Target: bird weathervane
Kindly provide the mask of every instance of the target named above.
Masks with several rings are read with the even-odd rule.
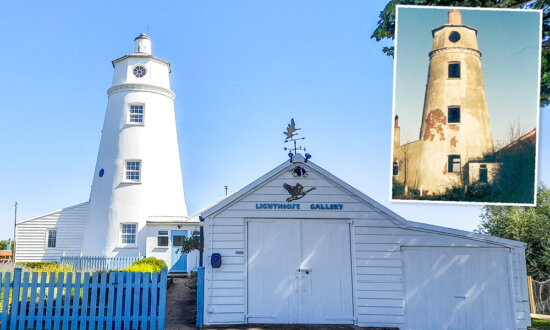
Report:
[[[305,139],[305,137],[296,138],[297,134],[298,135],[297,131],[302,129],[296,128],[295,125],[294,119],[291,119],[291,123],[287,125],[287,131],[282,133],[286,136],[284,143],[288,143],[289,142],[293,143],[293,148],[288,148],[286,147],[283,149],[289,151],[289,157],[292,159],[293,156],[296,155],[298,150],[303,150],[305,153],[306,149],[306,148],[301,146],[297,146],[297,145],[296,141]]]

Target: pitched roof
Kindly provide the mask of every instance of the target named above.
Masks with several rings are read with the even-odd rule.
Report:
[[[439,233],[452,236],[464,237],[469,239],[494,243],[500,245],[518,247],[525,247],[526,243],[460,230],[438,226],[409,221],[335,176],[321,167],[310,161],[306,161],[302,155],[298,154],[293,157],[292,162],[286,161],[235,193],[223,199],[200,212],[190,218],[201,216],[204,218],[220,212],[251,193],[257,188],[279,174],[292,168],[298,163],[304,164],[315,171],[326,180],[333,183],[365,203],[394,224],[402,228],[422,231]]]

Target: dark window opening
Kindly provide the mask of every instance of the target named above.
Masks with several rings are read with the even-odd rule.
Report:
[[[398,161],[394,161],[393,164],[393,174],[394,176],[399,174],[399,166]]]
[[[448,78],[460,78],[460,63],[449,63],[448,70]]]
[[[172,246],[179,246],[179,247],[183,246],[183,243],[186,238],[185,236],[179,236],[174,235],[172,238]]]
[[[487,167],[485,164],[481,164],[480,166],[479,175],[479,181],[482,182],[487,183],[488,181],[488,174]]]
[[[451,173],[460,173],[461,171],[460,155],[449,155],[448,158],[448,172]]]
[[[169,236],[158,236],[157,239],[157,246],[160,247],[167,247],[169,242],[168,237]]]
[[[449,107],[448,110],[448,123],[460,123],[460,107]]]

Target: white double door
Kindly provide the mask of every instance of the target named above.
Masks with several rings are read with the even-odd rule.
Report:
[[[247,221],[247,307],[248,323],[289,323],[312,324],[346,324],[353,323],[353,300],[350,245],[350,225],[348,221],[340,220],[271,220],[263,219]]]

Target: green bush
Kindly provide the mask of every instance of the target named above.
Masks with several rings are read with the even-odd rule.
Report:
[[[145,264],[154,265],[160,268],[160,269],[165,268],[167,268],[166,262],[163,260],[152,257],[148,257],[134,262],[133,265],[140,265]]]
[[[160,272],[161,268],[158,266],[154,264],[137,264],[137,266],[134,262],[134,264],[126,268],[124,271],[129,272]]]
[[[124,271],[131,272],[160,272],[164,268],[168,268],[164,260],[158,259],[153,257],[149,257],[134,262],[131,266],[127,267]]]
[[[49,272],[47,273],[53,272],[57,273],[64,272],[73,272],[76,270],[72,266],[60,264],[53,262],[23,262],[17,264],[23,266],[24,270],[39,272]]]

